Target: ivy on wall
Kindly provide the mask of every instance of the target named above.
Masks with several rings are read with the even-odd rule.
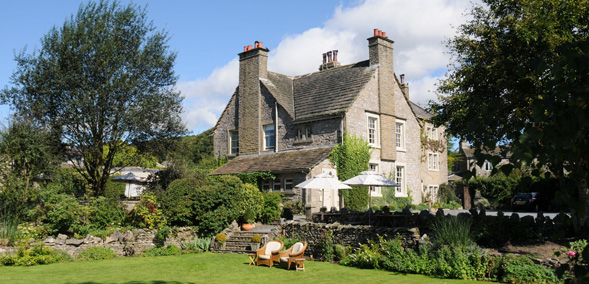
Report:
[[[347,133],[344,133],[343,141],[335,147],[330,154],[329,159],[337,168],[338,178],[343,181],[351,178],[369,169],[369,161],[372,150],[366,141],[360,137],[352,136]],[[367,187],[355,187],[350,190],[340,190],[340,196],[344,199],[346,207],[353,210],[365,210],[367,207],[369,199],[368,191]]]

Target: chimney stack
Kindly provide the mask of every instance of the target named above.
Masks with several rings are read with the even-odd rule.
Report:
[[[261,150],[261,136],[260,132],[261,126],[261,94],[260,79],[267,78],[268,71],[267,68],[268,49],[263,48],[263,43],[256,41],[254,44],[254,48],[250,45],[244,47],[244,52],[239,53],[239,83],[237,99],[238,108],[237,110],[239,118],[238,128],[239,142],[239,155],[258,154]]]
[[[341,65],[337,60],[337,56],[338,50],[333,50],[325,53],[323,53],[323,64],[320,65],[319,68],[320,71],[328,69],[333,68],[339,67]]]
[[[409,88],[408,83],[405,83],[405,74],[401,74],[400,77],[400,86],[403,93],[407,100],[409,100]]]

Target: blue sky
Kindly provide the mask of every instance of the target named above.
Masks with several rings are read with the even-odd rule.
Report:
[[[189,129],[197,134],[213,126],[221,113],[237,85],[237,54],[243,51],[243,46],[253,45],[254,41],[261,41],[270,51],[268,64],[271,71],[292,75],[298,75],[316,71],[322,59],[322,53],[334,49],[339,49],[338,59],[343,65],[368,59],[367,38],[371,36],[374,27],[387,32],[387,36],[395,41],[395,73],[404,75],[411,88],[411,99],[423,106],[429,99],[435,99],[434,85],[450,63],[443,41],[454,34],[454,27],[465,21],[464,12],[471,6],[470,1],[436,0],[377,0],[355,1],[350,0],[244,1],[203,1],[169,0],[164,1],[133,1],[140,6],[147,5],[148,15],[157,27],[167,29],[171,35],[170,48],[178,53],[175,70],[179,78],[177,87],[185,98],[183,118]],[[40,46],[40,40],[53,25],[60,26],[86,1],[74,0],[46,1],[20,0],[16,1],[3,1],[0,5],[0,88],[9,85],[9,78],[15,68],[14,54],[27,46],[28,53]],[[9,114],[9,106],[0,106],[0,120],[4,125]]]

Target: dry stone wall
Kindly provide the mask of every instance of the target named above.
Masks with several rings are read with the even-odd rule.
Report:
[[[68,238],[66,235],[60,234],[56,237],[48,237],[42,241],[46,246],[61,250],[76,258],[82,251],[92,247],[101,247],[110,248],[119,256],[137,256],[147,249],[155,247],[157,242],[155,238],[157,230],[135,229],[136,230],[123,232],[117,231],[103,239],[99,237],[88,235],[83,239]],[[162,245],[165,247],[171,245],[179,246],[183,243],[189,242],[195,240],[196,234],[192,228],[184,227],[173,229]],[[17,250],[13,248],[6,248],[3,252],[13,254]],[[36,242],[33,238],[30,243]]]

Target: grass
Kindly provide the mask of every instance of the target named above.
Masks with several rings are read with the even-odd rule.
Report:
[[[62,263],[29,267],[0,267],[0,283],[55,283],[88,284],[111,283],[138,284],[216,283],[259,283],[263,282],[282,283],[309,283],[313,282],[330,283],[446,283],[464,284],[481,282],[431,278],[421,275],[407,275],[385,271],[360,269],[321,262],[305,261],[305,271],[285,270],[277,267],[271,268],[264,266],[257,267],[248,265],[249,261],[247,255],[237,255],[202,253],[175,256],[136,258],[121,258],[110,260]]]

